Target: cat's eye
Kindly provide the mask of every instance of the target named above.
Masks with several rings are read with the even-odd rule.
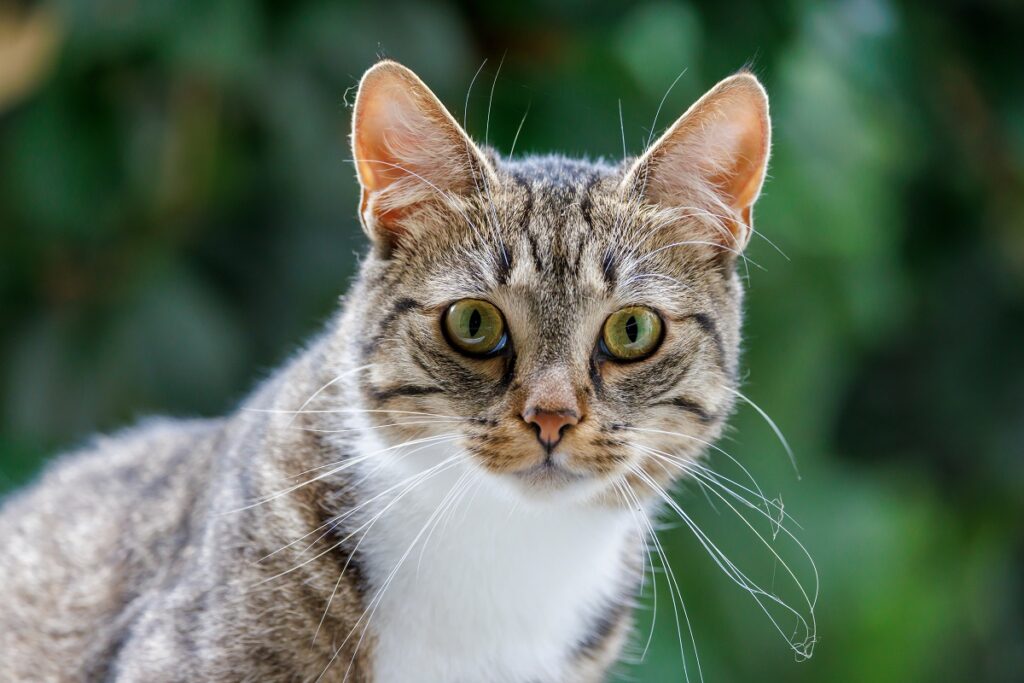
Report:
[[[601,340],[602,350],[615,359],[625,361],[634,361],[647,357],[655,351],[663,336],[663,324],[660,316],[652,309],[642,306],[628,306],[613,313],[605,322]]]
[[[447,340],[457,350],[468,355],[478,357],[487,357],[498,353],[507,346],[508,338],[503,317],[496,307],[485,301],[473,299],[464,299],[454,303],[446,310],[442,324]]]

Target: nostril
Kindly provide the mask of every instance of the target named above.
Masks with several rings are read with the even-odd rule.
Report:
[[[538,410],[534,409],[526,412],[522,415],[523,419],[534,428],[538,439],[546,448],[551,448],[559,442],[567,429],[571,426],[578,423],[579,418],[576,412],[571,410]]]
[[[542,440],[542,436],[541,429],[540,425],[535,422],[528,420],[524,418],[529,426],[533,429],[538,440]]]

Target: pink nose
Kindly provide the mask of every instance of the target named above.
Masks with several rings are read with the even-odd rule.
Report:
[[[576,411],[566,410],[553,411],[533,409],[523,414],[524,421],[535,426],[537,433],[537,438],[548,451],[554,448],[561,439],[563,431],[568,427],[577,424],[579,419]]]

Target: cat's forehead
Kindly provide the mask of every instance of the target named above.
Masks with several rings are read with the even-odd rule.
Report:
[[[440,301],[465,297],[488,297],[500,290],[512,295],[537,315],[564,315],[579,308],[582,301],[619,301],[661,305],[666,294],[673,294],[676,271],[655,275],[659,263],[645,257],[658,248],[657,231],[648,230],[635,202],[629,201],[620,188],[624,166],[552,155],[509,161],[490,159],[496,170],[497,185],[481,186],[469,203],[451,213],[446,237],[410,250],[403,281],[420,289],[432,300]]]
[[[608,283],[604,270],[611,270],[607,255],[615,250],[616,232],[623,222],[608,216],[607,200],[611,188],[616,187],[620,173],[618,167],[598,162],[570,159],[558,156],[528,158],[503,164],[500,171],[508,204],[501,232],[502,248],[511,253],[509,279],[511,284],[527,284],[538,279],[566,289],[567,294],[604,288]]]

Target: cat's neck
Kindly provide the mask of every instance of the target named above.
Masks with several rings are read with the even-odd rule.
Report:
[[[379,461],[366,460],[358,466],[363,499],[376,499],[362,521],[369,525],[361,547],[363,565],[372,588],[365,598],[371,627],[377,638],[375,667],[382,680],[486,680],[493,669],[517,673],[510,680],[547,679],[552,671],[565,671],[574,656],[573,645],[589,641],[592,632],[628,603],[635,587],[640,549],[639,521],[625,509],[516,498],[467,461],[452,461],[452,445],[428,445],[405,457],[421,459],[419,465],[409,466],[389,452]],[[358,454],[386,447],[376,436],[359,438]],[[459,662],[460,671],[451,671],[452,662]]]

